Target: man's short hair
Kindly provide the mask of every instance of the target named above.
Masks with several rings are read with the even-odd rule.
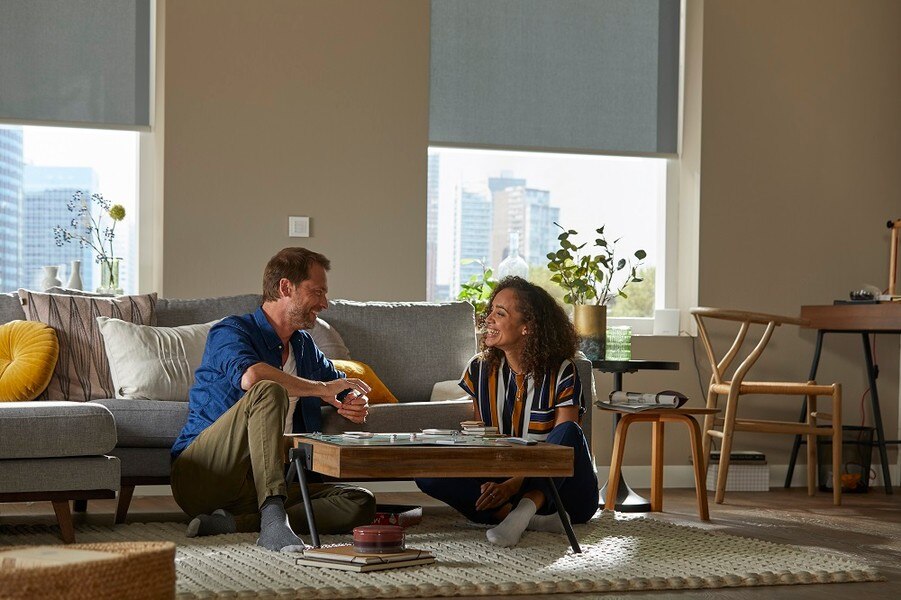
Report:
[[[327,272],[330,268],[330,260],[321,254],[301,247],[289,247],[283,249],[270,259],[265,268],[263,278],[263,302],[279,300],[279,283],[282,278],[286,278],[295,286],[309,278],[310,267],[314,263],[321,265]]]

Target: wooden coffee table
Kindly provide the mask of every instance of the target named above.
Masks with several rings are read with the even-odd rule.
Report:
[[[313,546],[320,547],[319,537],[314,522],[305,471],[315,472],[330,477],[348,480],[379,479],[408,479],[420,477],[541,477],[548,478],[573,476],[573,450],[569,447],[543,443],[530,446],[517,445],[499,440],[477,440],[470,443],[479,445],[442,445],[421,436],[411,441],[409,433],[400,433],[390,440],[384,434],[372,440],[354,440],[340,435],[304,434],[291,436],[294,444],[289,453],[290,464],[287,479],[291,483],[296,473],[301,488]],[[557,511],[574,553],[582,553],[556,488],[551,480],[550,486]]]

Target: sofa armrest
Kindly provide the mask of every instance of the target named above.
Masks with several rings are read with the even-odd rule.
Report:
[[[369,431],[377,433],[416,432],[426,428],[459,429],[461,421],[471,420],[473,416],[473,406],[470,399],[433,402],[421,402],[371,405],[366,424],[356,424],[340,416],[332,406],[322,408],[323,433],[338,433],[346,431]]]

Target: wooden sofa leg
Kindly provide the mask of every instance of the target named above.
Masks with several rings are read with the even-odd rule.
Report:
[[[125,522],[126,517],[134,491],[135,487],[134,485],[122,485],[120,489],[115,518],[115,524],[121,524]]]
[[[88,501],[85,499],[79,499],[77,500],[73,500],[72,511],[76,513],[84,513],[87,509],[87,505]]]
[[[66,543],[74,543],[75,539],[75,535],[70,507],[68,500],[54,500],[52,503],[61,532],[61,539]]]

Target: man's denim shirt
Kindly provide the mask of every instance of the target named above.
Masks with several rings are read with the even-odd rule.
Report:
[[[202,432],[233,406],[247,392],[241,388],[241,379],[246,370],[255,363],[263,362],[281,370],[282,365],[282,343],[260,307],[253,313],[228,317],[213,326],[209,332],[201,365],[195,372],[195,381],[190,391],[188,420],[172,448],[171,452],[174,459]],[[310,380],[329,381],[344,377],[315,345],[309,333],[297,330],[290,338],[297,366],[297,376]],[[321,428],[321,399],[317,397],[302,397],[298,401],[294,416],[294,431],[318,432]]]

